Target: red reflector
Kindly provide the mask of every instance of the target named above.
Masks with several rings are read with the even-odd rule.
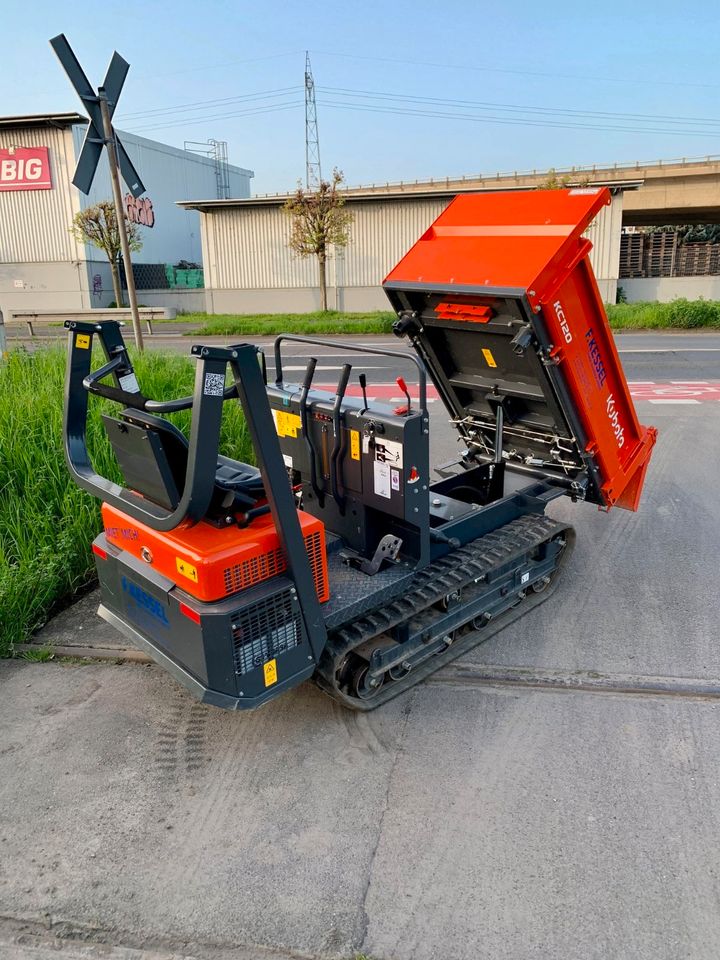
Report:
[[[191,620],[197,624],[200,624],[201,620],[201,615],[185,604],[181,602],[179,605],[179,609],[181,613]]]
[[[103,549],[97,545],[93,543],[92,546],[92,552],[101,559],[106,560],[107,558],[107,552]]]

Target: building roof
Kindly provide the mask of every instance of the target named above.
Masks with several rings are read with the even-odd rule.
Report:
[[[536,189],[525,185],[511,186],[506,184],[480,185],[455,185],[449,188],[443,183],[438,183],[435,188],[409,191],[394,189],[372,192],[342,191],[347,202],[358,203],[393,201],[411,201],[422,199],[452,198],[462,193],[501,192]],[[207,212],[233,208],[275,207],[284,205],[289,198],[295,195],[291,194],[281,194],[222,200],[217,199],[186,201],[177,201],[178,205],[186,209]],[[644,183],[640,180],[592,181],[584,185],[593,187],[607,186],[614,190],[627,190],[636,189]]]
[[[88,123],[87,118],[75,112],[0,117],[0,128],[5,129],[36,127],[66,127]]]

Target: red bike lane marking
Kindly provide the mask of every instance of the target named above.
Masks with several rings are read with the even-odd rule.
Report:
[[[683,383],[661,382],[628,384],[633,399],[643,401],[654,399],[674,400],[695,399],[699,402],[720,400],[720,381],[708,382],[687,381]],[[396,401],[400,402],[404,399],[395,383],[367,383],[367,400]],[[358,385],[352,384],[347,387],[346,396],[362,398],[362,391]],[[427,391],[428,401],[438,400],[438,392],[432,384],[428,384]],[[336,384],[318,384],[314,388],[335,394]],[[412,385],[410,391],[413,402],[417,404],[417,385]]]

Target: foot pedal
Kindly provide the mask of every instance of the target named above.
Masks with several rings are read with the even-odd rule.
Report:
[[[347,550],[341,550],[340,555],[344,562],[355,567],[369,576],[375,575],[380,569],[383,561],[396,562],[403,540],[389,533],[380,540],[371,559],[364,558]]]

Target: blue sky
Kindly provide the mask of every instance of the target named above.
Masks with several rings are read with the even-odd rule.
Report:
[[[175,0],[166,4],[129,0],[101,4],[6,0],[3,5],[3,64],[0,73],[0,112],[4,115],[78,109],[79,103],[46,41],[64,31],[94,85],[100,82],[114,47],[132,66],[117,112],[117,127],[179,146],[186,140],[227,139],[230,161],[255,170],[254,192],[287,191],[304,175],[303,51],[310,50],[316,85],[323,174],[338,166],[352,184],[613,162],[720,154],[720,75],[715,68],[720,40],[720,5],[703,0],[686,6],[665,0],[602,3],[446,2],[279,3],[272,0],[251,4]]]

